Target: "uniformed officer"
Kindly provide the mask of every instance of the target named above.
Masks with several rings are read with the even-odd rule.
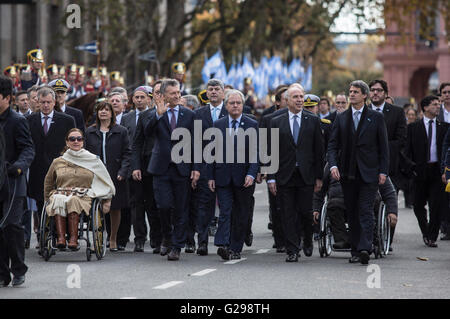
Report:
[[[78,66],[74,63],[73,63],[69,65],[67,76],[67,81],[69,84],[69,89],[67,90],[66,101],[70,101],[70,100],[78,98],[86,94],[84,91],[83,86],[79,83],[78,78],[79,77],[78,70],[79,72]]]
[[[11,109],[10,105],[11,103],[13,86],[11,80],[4,76],[0,76],[0,129],[4,135],[4,139],[0,138],[0,146],[1,150],[6,150],[0,162],[4,169],[0,170],[0,175],[6,175],[6,178],[0,178],[4,182],[0,184],[0,287],[7,287],[11,281],[11,272],[13,275],[12,285],[17,286],[23,284],[25,280],[25,274],[28,269],[24,262],[25,249],[24,244],[24,230],[21,224],[21,220],[24,212],[24,201],[27,193],[26,186],[26,180],[24,172],[26,172],[34,158],[35,152],[28,124],[26,119]]]
[[[248,77],[247,77],[245,78],[244,79],[244,87],[243,92],[245,99],[245,104],[243,105],[249,106],[252,110],[254,107],[256,102],[255,100],[253,84],[252,78]]]
[[[197,96],[199,99],[201,103],[201,106],[204,106],[208,104],[209,102],[209,97],[208,99],[206,92],[207,94],[207,90],[205,89],[201,91],[200,91]]]
[[[182,62],[175,62],[177,63],[173,63],[171,68],[172,70],[172,77],[176,79],[180,84],[180,91],[182,96],[187,95],[187,94],[184,82],[185,81],[186,65]]]
[[[318,103],[319,105],[320,99],[318,96],[311,94],[306,94],[304,98],[304,109],[309,111],[318,116],[319,116]],[[327,119],[324,118],[320,119],[320,125],[323,137],[324,137],[324,142],[325,150],[327,149],[327,145],[328,141],[331,131],[331,127],[332,122]]]
[[[43,67],[44,61],[44,57],[42,49],[33,49],[27,53],[27,57],[29,65],[26,70],[22,71],[21,78],[21,86],[22,90],[27,90],[34,85],[39,85],[43,83],[39,75],[39,71],[41,71]]]
[[[46,69],[47,70],[47,74],[49,81],[52,81],[59,78],[59,70],[58,65],[54,64],[50,64]]]

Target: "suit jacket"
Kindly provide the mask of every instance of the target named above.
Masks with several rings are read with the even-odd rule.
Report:
[[[296,163],[299,163],[298,168],[305,183],[309,185],[314,185],[317,178],[322,180],[324,163],[323,164],[324,148],[323,139],[321,131],[319,118],[310,112],[303,110],[301,116],[301,122],[297,145],[295,144],[290,127],[289,118],[289,114],[287,108],[282,114],[272,118],[270,125],[270,129],[279,128],[279,168],[277,173],[269,177],[269,179],[275,179],[277,184],[282,186],[288,183],[296,167]]]
[[[445,106],[441,105],[438,117],[437,116],[437,120],[441,122],[445,122],[444,109],[444,107]]]
[[[43,188],[45,176],[53,160],[60,156],[66,144],[65,139],[67,133],[70,129],[75,128],[75,121],[73,117],[60,112],[54,111],[53,119],[48,132],[46,136],[44,133],[43,126],[41,120],[41,112],[35,112],[27,117],[28,123],[30,127],[31,136],[35,146],[36,155],[31,165],[29,173],[29,196],[38,201],[44,201]]]
[[[405,155],[415,163],[414,171],[418,180],[423,180],[427,178],[426,174],[426,170],[428,151],[428,137],[423,119],[407,125],[407,142],[405,151]],[[442,157],[444,139],[448,130],[449,124],[438,120],[436,122],[436,144],[438,160],[440,164],[446,159]]]
[[[398,173],[400,161],[400,152],[406,144],[406,136],[407,132],[406,125],[406,120],[403,109],[400,107],[385,103],[383,110],[383,114],[386,125],[388,138],[389,150],[389,156],[390,154],[389,163],[389,175],[394,176]]]
[[[324,118],[327,119],[331,121],[333,123],[336,118],[337,113],[338,115],[337,111],[335,111],[329,114],[329,115]]]
[[[23,173],[17,178],[9,176],[9,185],[6,183],[2,183],[2,178],[5,178],[6,172],[0,172],[0,201],[6,200],[7,189],[13,190],[15,181],[17,181],[16,192],[16,197],[25,197],[27,192],[26,179],[25,175],[32,162],[35,155],[35,151],[27,120],[21,115],[17,113],[10,108],[9,108],[0,115],[0,130],[4,136],[2,148],[0,151],[3,154],[6,166],[13,165],[20,169]],[[0,162],[0,166],[4,163]]]
[[[379,174],[383,174],[388,175],[389,165],[389,150],[386,127],[383,115],[378,112],[371,110],[366,104],[361,115],[358,127],[355,133],[354,129],[352,107],[337,115],[333,125],[330,139],[328,145],[328,151],[327,156],[330,167],[337,166],[342,177],[347,178],[354,178],[352,169],[356,164],[362,179],[366,183],[377,183],[379,179]]]
[[[227,159],[226,139],[229,134],[227,130],[229,127],[229,117],[225,116],[214,123],[214,127],[219,129],[222,133],[223,139],[223,163],[218,163],[214,162],[210,164],[207,164],[208,180],[215,180],[215,185],[223,187],[228,186],[231,184],[235,186],[242,187],[245,182],[245,178],[248,174],[256,179],[259,168],[258,160],[254,163],[250,163],[251,159],[249,155],[249,152],[258,154],[258,142],[256,139],[256,145],[252,144],[248,136],[245,137],[245,159],[244,163],[239,163],[236,161],[232,163],[227,163],[226,159]],[[245,131],[250,128],[257,130],[258,126],[256,121],[243,114],[240,121],[239,126],[241,128]],[[235,160],[236,160],[236,145],[235,147]]]
[[[81,110],[66,105],[66,108],[64,113],[73,117],[74,117],[76,125],[77,128],[80,129],[84,134],[85,130],[85,124],[83,114]]]
[[[147,169],[152,155],[152,151],[154,144],[154,135],[145,136],[145,130],[150,120],[150,116],[152,112],[157,112],[154,108],[152,109],[148,109],[142,112],[139,116],[134,135],[132,142],[131,172],[135,170],[140,170],[144,175],[148,175]]]
[[[150,113],[150,118],[146,128],[146,135],[148,136],[153,135],[155,140],[149,165],[147,170],[150,174],[157,175],[165,175],[172,160],[171,153],[173,146],[183,139],[181,138],[177,140],[171,140],[171,135],[172,133],[170,128],[168,112],[165,112],[158,120],[156,110]],[[193,149],[194,145],[193,139],[194,135],[194,120],[195,116],[194,112],[189,109],[179,105],[179,111],[176,128],[184,128],[190,131],[191,138],[191,159],[190,163],[183,162],[176,164],[178,172],[181,176],[189,177],[192,169],[200,171],[202,165],[197,163],[191,164],[193,163],[194,153]]]
[[[136,112],[137,111],[133,110],[128,113],[123,115],[121,121],[120,125],[121,125],[127,128],[130,139],[131,141],[134,137],[134,136],[137,124],[136,121]],[[139,116],[143,115],[142,114],[142,112],[141,112]]]

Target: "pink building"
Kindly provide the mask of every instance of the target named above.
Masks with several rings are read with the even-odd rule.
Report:
[[[406,40],[400,36],[398,26],[394,19],[386,19],[386,36],[385,43],[379,47],[377,56],[379,61],[383,64],[384,72],[384,78],[388,83],[390,91],[389,94],[397,99],[405,100],[414,97],[417,103],[430,92],[428,83],[431,74],[437,71],[439,75],[439,83],[450,81],[450,44],[446,37],[445,26],[443,16],[440,14],[436,20],[434,34],[437,41],[429,41],[421,38],[417,35],[419,27],[416,16],[412,16],[413,20],[411,24],[410,30],[401,30],[415,36],[415,41]]]

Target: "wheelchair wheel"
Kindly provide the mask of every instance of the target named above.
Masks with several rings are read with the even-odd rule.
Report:
[[[379,249],[379,254],[381,257],[387,255],[389,251],[390,241],[390,225],[387,214],[385,204],[382,202],[380,205],[377,224],[378,245]]]
[[[48,203],[45,203],[42,210],[41,215],[41,219],[39,235],[39,254],[43,257],[45,261],[48,261],[54,253],[53,247],[55,247],[54,228],[54,220],[47,215],[46,211],[46,207]]]
[[[92,236],[94,249],[95,254],[98,260],[102,259],[105,255],[106,251],[106,236],[104,235],[105,229],[105,220],[104,215],[101,209],[100,200],[94,199],[92,205],[90,219],[90,228],[92,232]]]
[[[329,219],[327,215],[327,206],[328,202],[327,199],[326,199],[322,208],[320,219],[320,231],[318,243],[320,257],[326,257],[331,255],[332,247],[332,236],[330,224]]]

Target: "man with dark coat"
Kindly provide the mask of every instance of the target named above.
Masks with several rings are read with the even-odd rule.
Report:
[[[38,212],[39,217],[44,204],[44,199],[43,188],[45,176],[53,160],[60,156],[66,144],[65,138],[69,130],[75,127],[75,121],[73,117],[54,110],[56,99],[55,91],[48,87],[43,87],[38,90],[38,102],[40,110],[27,116],[28,123],[35,148],[36,154],[29,171],[29,187],[28,192],[30,197],[36,200]]]
[[[24,212],[24,203],[26,196],[26,178],[24,173],[29,167],[34,158],[35,153],[28,125],[26,119],[11,109],[10,105],[12,98],[13,86],[11,80],[0,75],[0,145],[2,156],[0,163],[3,167],[0,171],[0,287],[8,286],[11,280],[11,272],[13,276],[12,286],[17,286],[24,283],[27,267],[24,262],[25,251],[24,242],[24,230],[21,224],[22,216]]]
[[[365,82],[358,80],[350,84],[349,94],[351,107],[347,110],[337,115],[336,119],[333,125],[329,143],[327,156],[332,178],[341,181],[350,229],[351,253],[350,263],[368,264],[373,243],[374,215],[374,203],[379,184],[384,184],[388,174],[389,164],[389,152],[386,126],[382,114],[372,110],[365,103],[369,95],[369,87]]]

